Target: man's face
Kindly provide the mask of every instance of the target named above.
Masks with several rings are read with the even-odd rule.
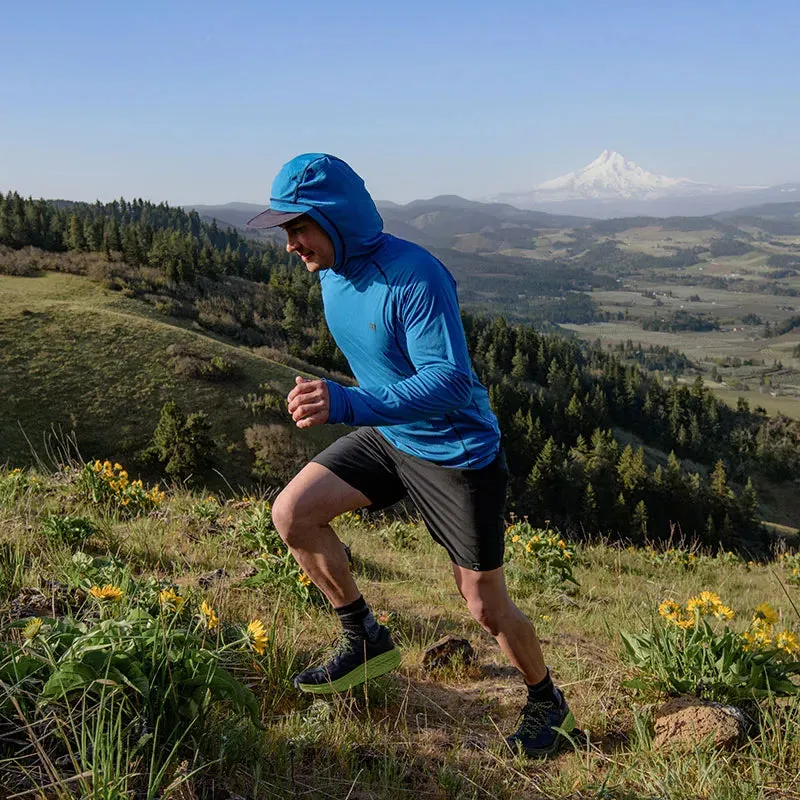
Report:
[[[335,262],[335,253],[333,244],[330,238],[324,230],[317,222],[307,215],[303,215],[281,226],[287,234],[287,252],[296,253],[302,258],[309,272],[314,272],[332,267]]]

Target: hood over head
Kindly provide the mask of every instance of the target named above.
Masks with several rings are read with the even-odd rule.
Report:
[[[297,156],[282,166],[272,185],[269,209],[248,222],[254,228],[274,227],[302,214],[307,214],[319,224],[331,238],[335,253],[334,271],[345,271],[349,261],[372,252],[382,241],[383,222],[363,181],[347,163],[331,154],[309,153]]]

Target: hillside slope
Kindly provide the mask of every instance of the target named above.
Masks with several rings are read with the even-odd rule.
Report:
[[[209,415],[217,448],[215,463],[231,483],[248,480],[252,458],[242,437],[245,428],[259,421],[241,405],[240,398],[259,392],[259,385],[267,384],[284,395],[293,386],[295,371],[244,348],[236,347],[185,327],[186,323],[156,314],[147,304],[112,293],[84,277],[49,272],[39,277],[0,277],[0,371],[5,378],[0,384],[0,461],[15,465],[31,462],[30,442],[41,455],[44,437],[52,427],[75,431],[82,456],[128,460],[148,444],[163,404],[174,398],[186,412],[203,410]],[[180,373],[176,350],[206,361],[215,356],[238,366],[236,379],[213,383]],[[303,436],[307,442],[328,441],[335,432],[326,430]]]

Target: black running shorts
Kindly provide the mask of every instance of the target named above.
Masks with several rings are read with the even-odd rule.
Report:
[[[488,571],[502,566],[504,553],[504,505],[509,473],[502,448],[492,463],[480,469],[460,469],[448,468],[407,454],[394,447],[374,428],[362,427],[338,440],[313,459],[370,499],[370,510],[381,510],[407,497],[413,501],[434,540],[444,547],[455,564],[476,571]]]

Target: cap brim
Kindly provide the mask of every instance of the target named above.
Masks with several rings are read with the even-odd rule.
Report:
[[[293,212],[283,212],[267,209],[254,217],[246,223],[246,227],[260,229],[264,229],[276,227],[286,223],[306,213],[305,211]]]

